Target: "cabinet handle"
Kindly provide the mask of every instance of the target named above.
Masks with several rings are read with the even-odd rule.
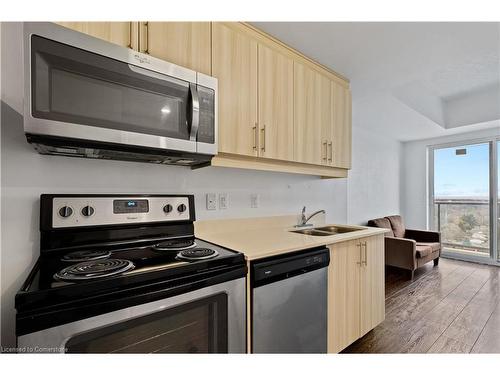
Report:
[[[365,254],[364,259],[366,259],[362,262],[366,265],[364,266],[367,266],[367,242],[365,241],[363,245],[364,247],[364,251],[365,249],[364,254]]]
[[[254,133],[253,146],[253,150],[257,150],[257,139],[258,135],[257,126],[257,121],[254,126],[252,128]]]
[[[330,147],[329,159],[327,160],[330,162],[332,162],[333,158],[333,144],[331,140],[329,143],[328,141],[328,147]]]
[[[327,159],[327,153],[328,155],[327,146],[327,141],[324,141],[322,144],[324,148],[324,152],[323,155],[325,156],[322,156],[322,160],[326,161]]]
[[[361,261],[362,257],[362,246],[361,242],[359,242],[355,245],[358,247],[359,247],[359,258],[361,260],[355,263],[361,266],[363,262]]]
[[[266,146],[266,125],[264,124],[262,129],[261,130],[263,136],[262,139],[262,144],[261,149],[264,153],[265,152]]]
[[[145,34],[145,39],[146,45],[144,51],[145,54],[149,54],[149,22],[145,21],[147,22],[144,22]]]
[[[129,22],[129,42],[127,46],[128,48],[132,49],[132,22]]]

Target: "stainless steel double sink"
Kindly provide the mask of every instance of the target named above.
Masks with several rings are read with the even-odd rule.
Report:
[[[292,232],[306,235],[319,236],[329,236],[333,235],[347,233],[362,230],[362,228],[353,228],[331,225],[327,226],[312,228],[308,228],[297,230],[293,230]]]

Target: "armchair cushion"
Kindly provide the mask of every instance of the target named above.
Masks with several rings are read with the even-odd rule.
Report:
[[[442,245],[438,242],[416,242],[416,246],[427,246],[431,248],[432,252],[435,252],[440,250],[441,246]]]
[[[401,216],[399,215],[394,215],[390,216],[387,216],[387,218],[390,222],[395,237],[402,238],[406,237],[405,236],[405,226]]]
[[[368,221],[368,226],[389,229],[389,232],[386,232],[385,235],[387,237],[394,237],[394,233],[392,229],[390,221],[386,218],[385,217],[383,218],[379,218],[371,220]]]
[[[416,257],[419,258],[424,258],[439,250],[440,248],[440,244],[438,243],[416,243]]]

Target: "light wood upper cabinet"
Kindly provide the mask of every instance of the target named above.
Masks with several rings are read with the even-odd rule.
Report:
[[[137,50],[138,46],[138,32],[137,34],[138,27],[137,22],[56,22],[60,25],[107,41],[126,47]]]
[[[303,163],[320,164],[324,164],[324,152],[322,136],[326,128],[330,127],[331,118],[330,105],[330,80],[306,64],[294,61],[294,142],[295,160]]]
[[[333,353],[337,353],[355,341],[360,335],[360,254],[358,241],[347,241],[339,243],[330,246],[330,264],[328,272],[328,352]]]
[[[140,50],[157,58],[209,75],[211,74],[211,26],[210,22],[141,22],[140,27]]]
[[[258,156],[258,146],[257,85],[257,42],[246,33],[227,25],[219,23],[213,23],[212,50],[213,76],[218,78],[218,93],[219,105],[218,109],[219,135],[219,151],[241,155]]]
[[[329,139],[332,148],[327,151],[329,152],[330,164],[336,167],[351,169],[351,152],[352,136],[351,113],[351,93],[349,88],[343,86],[336,82],[332,81],[331,84],[331,136]]]
[[[385,283],[384,274],[385,270],[384,251],[384,236],[374,236],[360,240],[362,248],[362,260],[363,266],[361,267],[360,278],[361,291],[360,294],[360,305],[361,309],[360,320],[360,336],[364,335],[374,327],[381,323],[385,318]]]
[[[258,44],[258,110],[259,114],[258,119],[260,137],[259,146],[259,156],[268,158],[293,161],[294,149],[293,139],[294,135],[293,126],[293,80],[294,76],[293,71],[293,60],[287,56],[274,49],[262,44]]]

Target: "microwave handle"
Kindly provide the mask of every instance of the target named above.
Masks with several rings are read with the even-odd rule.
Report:
[[[197,136],[199,125],[199,113],[200,109],[199,104],[199,99],[197,87],[195,83],[190,83],[191,105],[192,111],[190,131],[190,141],[197,141]]]

